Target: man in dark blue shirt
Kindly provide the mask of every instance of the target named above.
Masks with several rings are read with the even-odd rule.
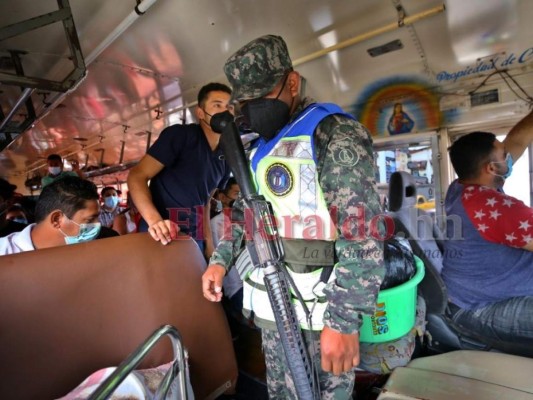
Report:
[[[165,244],[176,237],[178,230],[193,237],[203,250],[203,241],[208,235],[198,229],[202,222],[202,208],[207,202],[213,189],[222,187],[229,176],[229,170],[218,147],[220,135],[211,130],[210,123],[212,115],[226,110],[231,93],[228,86],[218,83],[210,83],[200,89],[196,114],[200,124],[173,125],[164,129],[156,141],[137,165],[130,172],[128,178],[128,186],[135,204],[143,218],[139,231],[148,231],[155,240]]]

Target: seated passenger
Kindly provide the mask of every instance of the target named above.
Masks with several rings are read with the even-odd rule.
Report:
[[[91,182],[75,177],[66,177],[50,184],[43,189],[36,204],[35,215],[36,224],[29,225],[21,231],[0,239],[0,255],[4,255],[39,249],[84,242],[94,239],[100,232],[98,196],[96,186]]]
[[[235,178],[231,177],[226,184],[225,188],[217,192],[214,198],[222,206],[222,210],[210,220],[213,243],[215,248],[226,232],[231,236],[231,221],[229,213],[234,201],[239,197],[240,192],[240,188]],[[224,278],[223,283],[224,295],[230,300],[233,311],[242,312],[243,290],[243,286],[242,281],[238,273],[236,268],[232,268]]]
[[[105,229],[109,229],[109,231],[115,232],[118,237],[120,231],[120,234],[134,233],[138,232],[139,225],[142,218],[139,212],[135,206],[131,197],[130,193],[128,193],[127,198],[127,208],[120,208],[121,211],[117,214],[113,221],[113,225],[112,228],[107,228],[102,225],[102,231]],[[116,193],[119,193],[118,189]]]
[[[7,211],[13,204],[16,185],[11,184],[7,180],[0,178],[0,237],[3,237],[15,232],[23,230],[26,225],[12,220],[7,218]]]
[[[79,168],[79,164],[75,161],[70,161],[73,169],[72,171],[63,171],[63,161],[60,155],[56,154],[52,154],[47,157],[48,171],[48,175],[44,176],[41,180],[41,184],[42,188],[53,182],[58,179],[68,176],[76,176],[81,178],[85,178],[83,174]]]
[[[130,193],[128,191],[127,198],[127,207],[120,215],[124,217],[123,223],[125,224],[127,233],[134,233],[138,232],[139,224],[142,217],[134,203]]]
[[[6,219],[9,220],[25,225],[28,225],[29,221],[25,211],[22,206],[18,204],[14,204],[7,209],[6,214]]]
[[[104,187],[101,191],[101,195],[102,205],[100,212],[99,220],[102,226],[105,227],[110,228],[116,231],[120,234],[127,234],[126,226],[118,221],[117,217],[124,209],[121,207],[119,205],[120,200],[116,189],[112,187]]]
[[[485,132],[475,132],[459,138],[449,149],[451,161],[459,178],[449,186],[445,204],[448,219],[442,275],[447,287],[450,302],[448,315],[457,326],[469,332],[476,338],[504,351],[533,357],[533,210],[518,199],[504,194],[501,190],[506,178],[511,174],[513,162],[517,160],[530,143],[533,136],[533,111],[511,131],[503,143],[497,140],[494,134]],[[450,216],[459,216],[456,223],[450,223]]]

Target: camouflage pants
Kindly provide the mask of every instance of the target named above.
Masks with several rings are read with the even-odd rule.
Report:
[[[297,399],[295,388],[285,358],[283,347],[278,332],[274,330],[262,329],[262,342],[266,365],[267,375],[267,383],[269,399],[278,399],[282,400],[289,399]],[[355,372],[344,373],[338,376],[322,371],[320,357],[320,332],[314,332],[304,331],[305,342],[307,343],[309,353],[318,372],[319,376],[321,393],[321,399],[334,399],[336,400],[351,399],[354,385]],[[314,343],[314,353],[313,348],[310,343]]]

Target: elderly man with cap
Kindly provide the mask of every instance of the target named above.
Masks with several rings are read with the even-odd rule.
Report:
[[[250,164],[258,190],[272,205],[285,251],[285,263],[312,315],[310,325],[302,315],[299,319],[315,366],[318,370],[322,399],[347,399],[352,397],[355,369],[359,362],[359,329],[363,314],[373,314],[384,270],[380,223],[369,223],[381,210],[374,179],[374,164],[372,143],[368,130],[335,104],[319,103],[303,97],[300,74],[293,70],[286,44],[280,36],[267,35],[254,40],[243,47],[227,60],[223,70],[234,89],[232,98],[244,122],[261,137],[250,155]],[[270,398],[297,398],[268,300],[260,278],[263,271],[253,270],[245,279],[243,306],[245,314],[261,327],[267,370],[267,381]],[[203,277],[203,294],[209,301],[220,301],[223,277],[238,255],[239,244],[244,234],[242,226],[234,222],[231,237],[224,238],[217,248]],[[330,275],[319,272],[325,269],[331,271]]]

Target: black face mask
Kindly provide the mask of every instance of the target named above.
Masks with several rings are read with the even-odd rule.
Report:
[[[290,118],[290,107],[284,102],[278,99],[282,92],[288,79],[287,75],[279,92],[275,98],[261,98],[248,101],[242,107],[242,113],[248,124],[249,128],[268,141],[274,137],[288,122]]]
[[[212,118],[214,116],[210,114],[203,108],[201,108],[204,113],[208,116]],[[199,121],[203,122],[202,121],[209,127],[210,127],[210,125],[205,118],[204,118]]]
[[[257,133],[267,141],[273,138],[287,123],[290,117],[290,110],[288,105],[284,102],[276,98],[262,98],[248,101],[242,108],[242,113],[247,121],[251,130]]]

